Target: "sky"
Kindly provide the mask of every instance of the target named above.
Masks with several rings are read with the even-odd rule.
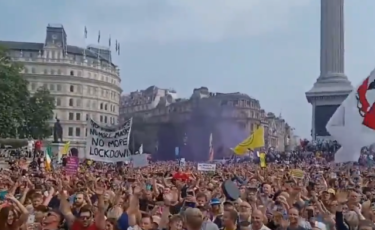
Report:
[[[305,92],[311,89],[319,74],[320,18],[320,1],[316,0],[124,0],[82,0],[78,1],[68,0],[61,1],[39,0],[35,2],[26,0],[0,1],[0,40],[43,42],[45,38],[45,31],[48,23],[58,23],[63,25],[68,35],[68,44],[82,46],[97,43],[98,30],[101,30],[101,45],[108,45],[109,36],[121,43],[121,56],[114,56],[115,63],[121,68],[122,88],[126,92],[144,89],[152,85],[164,88],[174,88],[180,97],[186,98],[190,96],[194,88],[205,86],[212,92],[241,92],[259,100],[262,107],[268,112],[279,114],[293,127],[298,135],[308,138],[311,127],[311,107],[305,97]],[[374,69],[375,59],[375,17],[373,13],[375,9],[375,0],[361,0],[361,4],[353,0],[345,0],[345,72],[355,86]],[[88,39],[84,39],[84,26],[88,29]]]

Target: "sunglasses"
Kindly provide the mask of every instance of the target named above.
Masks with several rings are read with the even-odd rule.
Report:
[[[90,216],[79,216],[80,219],[84,220],[88,220],[92,217]]]

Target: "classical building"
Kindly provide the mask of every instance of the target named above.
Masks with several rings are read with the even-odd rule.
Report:
[[[286,147],[289,128],[285,120],[271,113],[267,114],[261,107],[259,101],[241,93],[212,93],[205,87],[194,89],[190,99],[179,99],[175,91],[152,86],[146,89],[121,96],[120,105],[120,121],[133,117],[132,143],[134,148],[142,144],[145,151],[154,152],[158,159],[174,159],[177,154],[184,158],[204,161],[208,159],[209,141],[211,133],[216,157],[220,158],[231,154],[230,149],[240,142],[261,125],[265,126],[266,146],[283,151]]]
[[[24,67],[22,74],[29,82],[29,89],[31,93],[35,92],[39,87],[47,87],[56,100],[55,118],[59,118],[63,128],[63,140],[67,141],[71,141],[71,146],[82,152],[85,150],[86,122],[86,117],[90,117],[101,123],[110,125],[118,122],[120,96],[121,94],[119,69],[111,62],[111,51],[107,48],[90,46],[86,48],[68,45],[67,35],[62,25],[47,25],[46,38],[44,42],[37,43],[31,42],[0,41],[0,45],[4,46],[9,49],[9,54],[14,61],[21,63]],[[51,120],[51,128],[55,121]]]
[[[353,89],[352,85],[345,74],[344,61],[344,52],[345,48],[344,43],[344,0],[321,0],[321,7],[320,56],[320,74],[312,89],[305,93],[308,101],[312,106],[312,127],[311,131],[312,139],[329,139],[330,135],[326,129],[326,125],[336,110]]]

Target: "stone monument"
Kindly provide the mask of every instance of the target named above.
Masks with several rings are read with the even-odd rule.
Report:
[[[311,135],[313,140],[320,139],[330,139],[330,135],[325,128],[329,120],[340,105],[350,93],[353,89],[352,85],[345,74],[344,61],[344,52],[345,48],[344,43],[344,0],[321,0],[321,14],[320,37],[320,75],[311,90],[305,93],[308,101],[312,106],[312,123]]]

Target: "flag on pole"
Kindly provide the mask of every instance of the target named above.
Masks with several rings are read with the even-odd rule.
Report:
[[[115,51],[118,52],[118,43],[116,39],[115,44]]]
[[[84,30],[84,38],[87,39],[87,29],[85,25]]]
[[[65,155],[69,153],[70,147],[70,141],[69,141],[65,143],[62,150],[61,155]]]
[[[49,145],[48,147],[47,145],[45,157],[46,162],[45,166],[46,170],[47,170],[51,171],[52,169],[52,158],[53,154],[52,151],[52,147]]]
[[[98,43],[100,43],[100,38],[101,34],[100,36],[100,30],[98,33]]]
[[[140,145],[142,146],[140,146],[138,152],[140,153],[138,154],[143,154],[143,144]]]
[[[375,139],[375,69],[370,74],[370,75],[361,81],[360,85],[355,88],[346,98],[332,116],[326,125],[326,129],[337,142],[341,143],[341,147],[335,154],[335,163],[357,162],[360,157],[361,148],[373,144]]]
[[[119,56],[120,54],[120,43],[118,43],[118,45],[117,50]]]
[[[214,152],[213,143],[212,145],[213,140],[212,133],[210,134],[209,145],[209,161],[213,161],[214,159]]]
[[[236,146],[233,150],[236,155],[241,155],[245,154],[249,150],[255,150],[253,149],[264,147],[265,143],[264,142],[264,130],[263,126],[261,126],[256,130],[255,130],[253,134],[252,134]]]
[[[109,47],[111,47],[111,35],[109,38]]]

